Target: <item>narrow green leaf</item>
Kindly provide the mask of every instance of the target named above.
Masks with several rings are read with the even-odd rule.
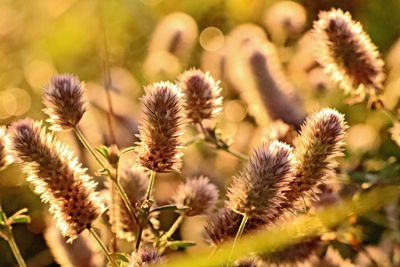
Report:
[[[190,208],[186,206],[184,206],[178,207],[178,206],[174,204],[169,204],[171,205],[165,205],[157,207],[151,210],[150,213],[152,212],[163,211],[184,211]]]
[[[125,253],[115,253],[111,256],[115,256],[115,258],[117,261],[124,262],[129,262],[129,255]]]
[[[122,155],[131,151],[134,151],[135,149],[135,147],[131,146],[133,147],[128,147],[122,150],[120,154]]]
[[[14,215],[11,217],[9,219],[10,224],[25,223],[30,223],[31,221],[31,219],[29,215],[21,214],[18,215]]]
[[[196,244],[196,242],[190,241],[180,240],[176,240],[178,241],[170,241],[169,240],[168,245],[170,248],[175,250],[181,248],[185,248],[193,246],[197,245]]]
[[[4,211],[0,209],[0,225],[6,225],[6,221],[7,219],[6,215]]]
[[[109,152],[108,147],[107,147],[103,145],[99,146],[101,147],[95,148],[104,158],[108,160],[108,158]]]

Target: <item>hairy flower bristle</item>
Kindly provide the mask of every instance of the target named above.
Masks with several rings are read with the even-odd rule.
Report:
[[[185,206],[189,208],[184,214],[188,216],[193,216],[203,214],[208,214],[215,208],[218,197],[218,190],[216,186],[210,183],[209,179],[204,176],[200,176],[187,179],[185,183],[180,184],[176,192],[172,198],[175,203],[179,206]]]
[[[385,75],[383,69],[384,63],[377,49],[359,22],[353,21],[349,12],[344,12],[339,9],[333,9],[330,11],[323,11],[319,13],[319,20],[314,23],[314,34],[318,44],[316,51],[318,60],[325,70],[331,77],[335,81],[348,93],[362,100],[367,97],[373,100],[383,93],[383,83],[385,79]]]
[[[144,117],[141,125],[139,128],[139,138],[141,140],[136,149],[140,165],[152,171],[160,172],[179,171],[182,163],[182,137],[185,120],[183,101],[183,95],[177,86],[169,82],[158,82],[145,87],[145,95],[141,98],[142,106],[142,110]]]
[[[341,155],[344,145],[344,137],[347,126],[343,115],[333,109],[325,108],[309,116],[301,129],[301,133],[295,141],[295,147],[294,154],[297,162],[294,179],[289,185],[290,190],[284,193],[287,199],[286,206],[292,206],[296,201],[305,196],[315,198],[318,190],[318,185],[325,182],[326,178],[334,174],[334,169],[336,166],[335,158]]]
[[[42,127],[40,122],[35,122],[30,119],[25,119],[14,122],[10,127],[8,131],[9,135],[9,147],[14,157],[22,163],[23,172],[28,175],[27,180],[33,184],[36,193],[40,195],[43,202],[50,204],[50,211],[53,215],[62,234],[72,240],[76,238],[83,230],[90,227],[93,221],[103,212],[104,208],[95,190],[96,184],[91,177],[86,174],[86,169],[83,169],[71,150],[54,137],[51,133],[46,133],[46,129]]]
[[[319,248],[321,244],[321,240],[319,236],[318,237],[314,237],[306,239],[284,248],[280,249],[269,254],[261,254],[260,257],[262,260],[271,264],[276,264],[279,266],[283,266],[286,264],[290,266],[297,266],[294,264],[298,263],[303,262],[310,258],[311,255]]]
[[[129,267],[143,267],[148,266],[162,262],[162,258],[161,256],[156,249],[148,247],[144,247],[139,249],[139,251],[135,252],[132,253],[131,260],[129,264]]]
[[[50,225],[46,229],[44,233],[44,237],[47,244],[57,263],[62,267],[94,267],[103,266],[104,262],[104,258],[102,254],[98,250],[97,244],[93,244],[94,240],[90,238],[89,233],[83,233],[77,237],[72,244],[67,243],[63,236],[59,232],[54,223],[50,223]]]
[[[60,74],[62,75],[57,75],[51,78],[49,83],[46,87],[43,101],[46,107],[43,111],[50,117],[46,120],[51,124],[51,129],[55,131],[66,130],[76,127],[87,109],[87,104],[85,98],[84,83],[79,80],[76,76],[69,74]]]
[[[243,258],[245,259],[241,259],[235,262],[234,267],[255,267],[262,266],[259,260],[255,258]]]
[[[12,161],[11,157],[8,151],[7,150],[6,144],[7,142],[6,138],[7,138],[6,132],[6,128],[2,126],[0,126],[0,171],[6,168]]]
[[[205,240],[209,243],[216,245],[220,244],[235,237],[241,223],[242,219],[241,215],[227,208],[223,208],[216,213],[210,216],[205,227]],[[244,233],[248,233],[249,232],[257,229],[267,224],[268,222],[262,219],[254,218],[250,218],[245,226]]]
[[[278,141],[273,141],[269,143],[263,143],[254,150],[243,170],[239,175],[234,177],[227,194],[228,199],[226,203],[227,207],[241,214],[245,214],[250,218],[266,219],[271,220],[280,214],[280,208],[285,201],[284,192],[288,189],[288,185],[292,177],[294,169],[294,163],[292,155],[292,147]]]
[[[136,216],[139,216],[139,207],[143,200],[144,200],[148,183],[148,176],[142,168],[135,167],[131,168],[127,163],[121,166],[119,173],[119,177],[121,186],[126,193],[131,204],[134,209]],[[115,194],[109,198],[114,198],[114,208],[109,202],[110,208],[109,207],[110,224],[113,226],[112,229],[119,239],[125,239],[129,241],[133,241],[139,227],[136,221],[132,217],[130,213],[122,199],[118,194]],[[151,215],[152,219],[156,213],[152,213]],[[110,183],[106,185],[110,188]]]
[[[187,117],[194,123],[198,123],[205,119],[211,119],[222,110],[222,103],[221,88],[219,85],[219,81],[215,81],[211,75],[207,72],[205,73],[197,69],[192,69],[184,72],[178,77],[178,83],[183,91],[186,100],[184,105],[187,113]]]

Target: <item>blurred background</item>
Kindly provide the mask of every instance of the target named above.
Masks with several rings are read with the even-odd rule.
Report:
[[[42,112],[42,91],[49,78],[56,73],[74,73],[85,82],[91,104],[89,112],[84,116],[81,127],[93,145],[111,144],[106,119],[107,106],[105,88],[110,88],[114,111],[113,124],[116,130],[117,143],[121,147],[134,145],[140,111],[139,98],[143,93],[143,86],[153,81],[174,80],[179,73],[191,67],[201,68],[220,80],[223,88],[224,108],[219,117],[207,125],[217,124],[222,134],[233,141],[236,150],[246,153],[260,140],[288,134],[287,125],[275,120],[265,106],[245,62],[248,52],[247,41],[257,46],[259,40],[270,43],[271,47],[265,52],[280,86],[296,99],[303,115],[323,107],[333,107],[344,113],[351,127],[347,137],[346,159],[342,163],[343,168],[338,177],[344,195],[380,182],[398,182],[400,150],[390,138],[388,131],[391,122],[379,112],[368,111],[365,104],[347,105],[343,92],[330,82],[313,58],[313,40],[308,32],[319,11],[337,7],[351,12],[353,18],[360,21],[385,59],[388,76],[384,98],[387,105],[393,108],[397,106],[400,93],[400,0],[308,0],[293,2],[265,0],[210,0],[206,1],[178,0],[35,0],[0,0],[0,125],[6,125],[14,120],[28,116],[38,120],[46,118]],[[29,266],[57,266],[43,238],[46,222],[45,208],[26,182],[17,165],[0,172],[0,201],[6,213],[10,214],[24,207],[28,208],[32,220],[31,224],[14,227],[15,237]],[[223,196],[225,186],[240,167],[240,162],[229,154],[213,151],[201,142],[185,149],[185,157],[182,175],[159,175],[156,184],[156,196],[159,203],[165,203],[183,177],[206,173],[219,187]],[[352,258],[354,239],[367,245],[376,245],[387,232],[383,226],[372,220],[361,218],[362,228],[346,229],[342,251]],[[181,235],[185,236],[190,228],[192,238],[200,240],[205,218],[192,218],[183,225]],[[86,166],[96,167],[70,133],[61,133],[60,138],[71,145]],[[5,241],[0,240],[0,266],[13,266],[14,259]],[[174,218],[172,214],[161,220],[162,224],[169,225]],[[185,137],[188,141],[196,132],[189,128]],[[134,155],[129,155],[127,160],[134,160]]]

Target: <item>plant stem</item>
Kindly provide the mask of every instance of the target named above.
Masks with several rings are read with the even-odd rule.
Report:
[[[230,265],[232,262],[232,258],[235,248],[236,244],[242,235],[244,231],[246,224],[248,220],[248,216],[245,214],[243,214],[243,217],[240,225],[234,240],[232,247],[230,256],[229,263]]]
[[[182,223],[185,217],[185,213],[181,213],[167,232],[161,237],[160,241],[161,249],[160,247],[159,252],[161,255],[164,251],[169,238],[173,235]]]
[[[90,233],[95,239],[103,251],[107,259],[111,264],[111,265],[116,267],[117,266],[115,262],[112,257],[110,252],[106,246],[102,241],[100,237],[98,235],[92,228],[88,228],[88,229]]]
[[[108,170],[104,163],[103,162],[100,158],[96,153],[96,152],[91,146],[86,139],[80,130],[76,127],[75,126],[74,131],[76,135],[80,141],[84,146],[97,161],[104,169]]]
[[[139,223],[139,229],[137,234],[136,241],[135,249],[138,250],[140,246],[141,239],[143,231],[143,225],[147,222],[150,209],[152,205],[151,195],[153,188],[156,175],[156,172],[151,170],[150,173],[149,181],[146,192],[145,199],[142,203],[140,214]],[[143,219],[143,221],[140,220]]]
[[[118,192],[124,203],[126,207],[129,211],[132,217],[136,223],[138,223],[138,219],[135,214],[132,205],[127,196],[120,183],[118,177],[117,180],[115,182],[116,187]]]
[[[8,233],[9,231],[7,240],[17,262],[20,267],[25,267],[27,266],[21,254],[17,244],[16,243],[13,235],[11,229],[10,230],[9,228]]]
[[[204,127],[202,123],[198,123],[202,132],[204,136],[204,140],[207,141],[209,141],[215,145],[217,149],[221,149],[234,156],[241,160],[247,160],[248,158],[246,155],[236,151],[232,150],[229,146],[225,145],[221,145],[214,137],[210,135]]]
[[[146,193],[146,200],[149,200],[150,199],[154,184],[154,180],[155,180],[156,173],[155,171],[151,171],[150,174],[149,182]]]

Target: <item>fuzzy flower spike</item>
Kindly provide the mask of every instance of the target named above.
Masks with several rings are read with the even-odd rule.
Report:
[[[205,73],[198,69],[192,69],[182,73],[178,78],[178,83],[185,95],[185,108],[189,119],[194,123],[199,123],[203,120],[212,118],[221,111],[222,107],[221,87],[219,85],[219,81],[215,81],[211,75],[207,72]]]
[[[76,127],[87,109],[87,104],[85,98],[84,83],[79,80],[76,76],[69,74],[60,74],[62,75],[57,75],[51,78],[49,84],[45,87],[44,103],[46,107],[44,111],[49,117],[47,121],[52,125],[51,129],[55,131],[68,130]]]
[[[218,198],[218,190],[216,186],[210,183],[209,179],[203,175],[198,177],[190,178],[184,183],[179,186],[176,192],[172,198],[177,205],[182,206],[186,206],[190,209],[185,212],[185,215],[189,216],[193,216],[203,214],[208,214],[213,211],[216,205]]]
[[[341,155],[344,145],[344,138],[347,125],[342,114],[332,109],[326,108],[309,116],[301,129],[301,134],[295,141],[295,158],[297,162],[294,179],[290,184],[290,190],[285,193],[287,200],[286,205],[291,206],[304,196],[309,197],[316,198],[318,191],[318,185],[325,182],[328,177],[333,176],[337,165],[335,158]]]
[[[285,200],[284,193],[288,188],[288,185],[292,178],[294,169],[294,164],[292,154],[292,147],[278,141],[274,141],[270,143],[264,143],[255,149],[244,169],[238,176],[234,177],[233,181],[228,190],[227,197],[226,207],[241,214],[245,214],[251,219],[272,220],[280,214],[281,208]]]
[[[0,126],[0,171],[6,168],[11,162],[12,161],[10,156],[6,148],[6,141],[7,137],[6,132],[6,128],[2,126]]]
[[[145,87],[145,96],[141,98],[142,106],[142,110],[144,117],[141,125],[139,129],[139,135],[140,141],[136,149],[138,156],[138,160],[140,165],[152,171],[159,172],[179,171],[182,164],[182,139],[185,117],[183,103],[183,96],[179,88],[175,85],[169,82],[158,82]]]
[[[96,185],[92,178],[86,174],[86,170],[82,168],[80,164],[69,148],[56,139],[42,127],[40,122],[35,122],[30,119],[25,119],[13,123],[9,129],[9,146],[13,156],[23,164],[23,170],[28,176],[27,180],[33,184],[36,193],[40,194],[42,201],[50,204],[50,212],[52,213],[63,236],[68,237],[70,241],[74,239],[84,230],[90,227],[94,220],[104,211],[104,207],[101,202],[97,194],[94,190]]]
[[[359,22],[353,21],[350,14],[339,9],[333,9],[330,11],[324,11],[320,12],[318,21],[314,22],[314,34],[318,44],[316,51],[319,62],[334,81],[339,83],[340,87],[347,93],[356,97],[355,100],[361,101],[365,98],[368,97],[371,104],[383,93],[383,85],[385,78],[383,67],[384,63],[376,47],[371,41],[370,37],[365,32],[362,26]]]

